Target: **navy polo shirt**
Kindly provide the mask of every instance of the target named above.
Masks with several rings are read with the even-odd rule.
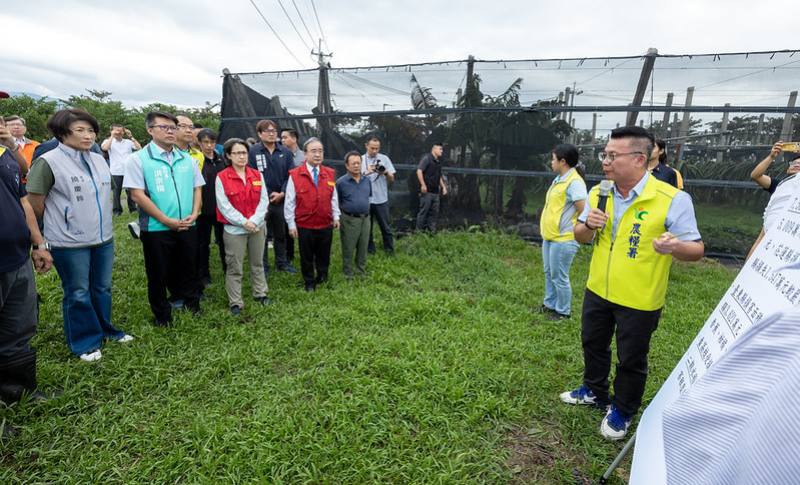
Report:
[[[27,225],[24,212],[20,200],[27,195],[16,159],[11,154],[8,149],[3,149],[0,159],[0,245],[3,249],[0,253],[0,273],[15,271],[28,261],[31,235]]]
[[[268,193],[277,192],[285,192],[285,190],[289,175],[288,172],[293,166],[293,155],[288,149],[281,145],[276,143],[274,151],[270,154],[264,144],[260,142],[249,148],[248,162],[249,166],[258,170],[263,174]]]
[[[363,175],[358,182],[348,173],[336,180],[336,189],[339,200],[339,207],[341,212],[351,215],[364,215],[369,214],[370,208],[370,204],[369,200],[372,193],[372,183]]]

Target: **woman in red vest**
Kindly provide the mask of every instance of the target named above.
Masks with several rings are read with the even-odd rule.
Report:
[[[249,259],[253,294],[255,301],[263,305],[270,304],[267,295],[268,289],[263,266],[263,255],[266,233],[264,221],[268,206],[268,195],[265,189],[263,177],[258,170],[248,167],[248,146],[242,139],[234,138],[224,143],[224,153],[231,165],[218,173],[216,183],[217,218],[224,226],[223,238],[225,247],[227,268],[225,278],[225,286],[229,301],[230,310],[233,315],[239,315],[244,305],[241,293],[245,251]]]

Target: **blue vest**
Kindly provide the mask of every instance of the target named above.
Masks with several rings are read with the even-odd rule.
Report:
[[[191,215],[193,206],[195,172],[196,162],[188,153],[173,148],[171,165],[158,154],[153,152],[151,144],[149,144],[138,152],[141,162],[147,195],[152,201],[167,217],[175,219],[182,219]],[[169,228],[140,210],[140,225],[142,231],[165,231]]]

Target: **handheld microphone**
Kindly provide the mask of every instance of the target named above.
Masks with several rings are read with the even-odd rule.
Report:
[[[613,187],[613,181],[605,179],[600,182],[599,191],[598,204],[597,208],[601,211],[605,212],[607,202],[608,198],[610,192]]]

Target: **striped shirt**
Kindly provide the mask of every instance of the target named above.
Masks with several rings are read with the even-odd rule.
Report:
[[[731,484],[736,483],[791,484],[800,482],[800,406],[796,403],[800,384],[800,308],[767,317],[741,337],[695,384],[690,390],[665,409],[663,420],[664,445],[668,484]]]

